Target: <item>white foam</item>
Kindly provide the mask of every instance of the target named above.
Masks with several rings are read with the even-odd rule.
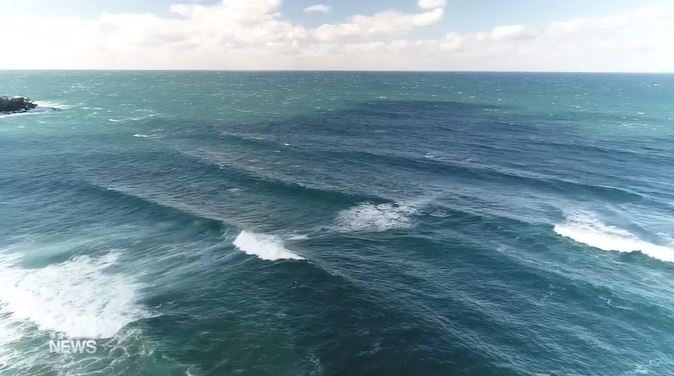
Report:
[[[139,121],[149,119],[154,117],[157,115],[151,114],[148,115],[122,118],[118,119],[109,118],[108,120],[111,122],[115,123],[124,122]]]
[[[36,324],[39,330],[59,332],[71,338],[111,338],[128,324],[149,315],[137,304],[139,286],[127,276],[109,270],[118,260],[120,252],[113,252],[98,258],[83,256],[77,257],[63,263],[36,269],[29,269],[18,266],[15,260],[0,260],[0,314],[15,322]]]
[[[8,365],[16,362],[17,352],[9,346],[7,344],[17,341],[21,338],[21,334],[15,323],[8,320],[4,320],[2,314],[0,314],[0,371],[4,370],[3,365]]]
[[[628,252],[641,252],[653,258],[658,259],[663,261],[674,262],[674,245],[662,245],[654,244],[639,238],[629,231],[613,226],[604,223],[592,213],[575,213],[568,216],[565,223],[555,225],[554,230],[557,234],[571,239],[577,242],[597,248],[605,251]]]
[[[151,136],[144,134],[134,134],[133,137],[138,138],[148,138]]]
[[[418,213],[418,209],[415,205],[395,204],[388,203],[376,205],[369,203],[362,203],[354,207],[339,212],[336,218],[336,222],[340,231],[347,232],[355,231],[374,232],[382,232],[394,229],[409,228],[412,226],[412,216]]]
[[[54,111],[54,108],[41,107],[37,107],[37,108],[22,112],[10,113],[2,114],[0,115],[0,119],[15,117],[24,116],[35,115],[46,114]]]
[[[292,252],[284,247],[283,243],[279,237],[271,235],[254,233],[246,231],[242,231],[235,240],[233,244],[242,251],[247,254],[256,256],[261,259],[270,261],[286,259],[303,260],[304,258]]]
[[[293,235],[288,238],[290,240],[305,240],[309,239],[309,236],[304,234],[295,234],[297,235]]]
[[[13,117],[25,115],[30,113],[28,112],[19,112],[21,113],[16,113],[0,114],[0,119],[8,118]]]
[[[56,109],[63,110],[72,108],[72,106],[67,105],[60,102],[54,101],[38,101],[34,102],[38,105],[38,108],[43,107],[41,108]]]

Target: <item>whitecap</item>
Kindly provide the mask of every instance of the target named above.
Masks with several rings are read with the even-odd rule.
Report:
[[[148,115],[132,117],[120,118],[119,119],[109,118],[108,121],[115,123],[123,122],[127,122],[138,121],[149,119],[154,117],[157,115],[151,114]]]
[[[72,108],[73,107],[60,102],[54,101],[35,101],[35,103],[39,106],[36,108],[44,108],[49,109],[64,110]]]
[[[560,235],[586,245],[606,251],[611,251],[628,253],[633,252],[640,252],[653,258],[658,259],[663,261],[674,262],[674,245],[658,245],[644,240],[629,231],[610,225],[605,224],[595,215],[591,213],[573,213],[568,216],[565,222],[554,226],[554,231]]]
[[[343,232],[382,232],[394,229],[402,229],[412,227],[412,216],[418,213],[418,209],[416,206],[396,203],[386,203],[377,205],[370,203],[362,203],[354,207],[341,211],[337,214],[336,221],[339,230]]]
[[[109,270],[118,262],[120,253],[116,251],[100,257],[79,256],[62,263],[34,269],[20,267],[17,260],[4,257],[0,262],[0,316],[13,322],[23,324],[28,323],[36,325],[39,330],[62,333],[71,338],[112,338],[125,326],[149,315],[137,302],[140,286],[129,276]]]
[[[297,235],[293,235],[288,238],[290,240],[305,240],[309,239],[309,236],[304,234],[295,234]]]
[[[303,260],[304,258],[287,249],[279,237],[272,235],[255,233],[247,231],[241,231],[233,243],[237,248],[247,254],[256,256],[261,259],[273,261],[286,259]]]

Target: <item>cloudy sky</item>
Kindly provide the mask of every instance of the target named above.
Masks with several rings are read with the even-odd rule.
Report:
[[[0,69],[328,69],[351,70],[465,70],[674,72],[674,1],[624,0],[253,0],[134,0],[0,0],[0,32],[3,36],[0,54]]]

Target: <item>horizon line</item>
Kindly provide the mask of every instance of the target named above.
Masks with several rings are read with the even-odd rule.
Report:
[[[490,73],[513,74],[627,74],[650,75],[669,75],[674,74],[674,71],[665,71],[661,72],[649,71],[568,71],[546,70],[387,70],[365,69],[356,70],[348,69],[147,69],[125,68],[80,69],[62,68],[0,68],[0,72],[220,72],[243,73],[272,73],[276,72],[283,73],[293,72],[302,73]]]

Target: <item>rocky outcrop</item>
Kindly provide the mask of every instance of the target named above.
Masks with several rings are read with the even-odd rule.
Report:
[[[15,97],[11,98],[4,96],[0,96],[0,113],[13,113],[24,112],[28,111],[37,107],[37,104],[33,103],[29,98],[23,97]]]

